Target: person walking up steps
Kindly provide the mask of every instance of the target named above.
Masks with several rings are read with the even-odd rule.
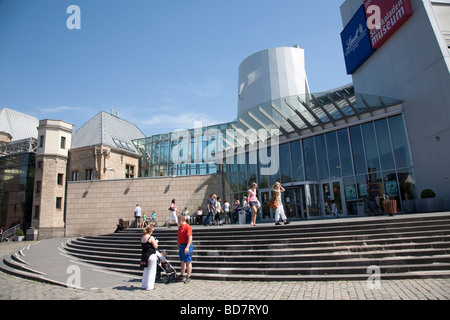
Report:
[[[171,216],[167,224],[167,227],[170,228],[170,223],[171,225],[172,220],[175,220],[175,223],[178,224],[177,215],[180,212],[177,209],[176,203],[176,199],[173,199],[171,204],[169,208],[170,212],[171,212]]]

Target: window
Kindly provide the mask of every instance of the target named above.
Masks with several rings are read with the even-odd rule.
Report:
[[[310,138],[303,139],[303,151],[305,167],[306,176],[306,180],[311,181],[318,180],[317,170],[316,159],[314,142],[314,138],[310,136]]]
[[[41,181],[37,181],[36,184],[36,192],[38,195],[41,191]]]
[[[328,162],[327,157],[327,151],[325,141],[325,137],[323,134],[315,137],[316,151],[317,163],[318,165],[319,179],[324,179],[329,178]]]
[[[44,147],[44,140],[45,140],[43,135],[41,136],[40,137],[39,147]]]
[[[291,154],[292,160],[291,158],[293,177],[293,181],[304,181],[303,162],[300,140],[298,140],[290,143]]]
[[[85,178],[85,180],[93,180],[93,169],[88,169],[84,172],[86,173]]]
[[[375,123],[377,142],[378,140],[378,147],[380,155],[381,167],[384,170],[389,170],[395,168],[393,155],[391,143],[388,126],[387,119],[383,119],[373,122]]]
[[[35,206],[35,211],[34,218],[39,218],[40,212],[40,206],[36,205],[38,206]]]
[[[72,181],[78,181],[79,179],[79,172],[77,171],[73,171],[72,174]]]
[[[39,161],[38,164],[38,168],[43,168],[43,161]]]
[[[355,170],[356,174],[361,174],[367,172],[366,162],[365,158],[363,142],[360,125],[349,128],[350,132],[351,141]]]
[[[58,174],[57,181],[58,185],[63,185],[63,183],[64,175],[62,174]]]
[[[134,178],[134,166],[130,165],[126,165],[126,178]]]
[[[348,133],[347,129],[342,129],[337,131],[337,135],[339,147],[339,155],[340,155],[342,175],[344,176],[351,175],[353,174],[353,170],[351,152],[349,141]]]
[[[391,135],[395,161],[397,169],[398,168],[410,167],[412,163],[411,162],[408,143],[406,135],[406,131],[404,125],[402,116],[399,115],[388,118]]]
[[[366,159],[367,167],[369,172],[376,172],[381,170],[380,164],[379,162],[377,142],[375,136],[373,121],[362,125],[361,127],[363,134],[365,151],[366,155]]]
[[[291,167],[290,146],[289,142],[284,144],[280,145],[280,162],[279,160],[281,175],[281,183],[291,182],[293,181]]]
[[[65,137],[61,137],[61,141],[60,146],[61,149],[65,149],[66,143],[66,139]]]
[[[61,197],[57,197],[56,200],[56,208],[58,209],[62,209],[62,199]]]
[[[326,140],[328,159],[329,159],[330,177],[333,178],[340,177],[341,175],[341,167],[340,163],[338,145],[337,143],[336,132],[334,131],[326,134]]]

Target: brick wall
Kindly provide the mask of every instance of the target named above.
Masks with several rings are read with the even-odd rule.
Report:
[[[160,227],[170,215],[169,207],[172,199],[176,199],[178,210],[182,212],[186,206],[191,214],[201,205],[205,213],[207,200],[212,192],[221,195],[222,189],[222,181],[221,174],[216,175],[207,175],[154,178],[149,178],[69,182],[67,188],[66,221],[66,237],[106,234],[114,232],[117,223],[119,218],[134,221],[134,211],[136,204],[139,204],[144,212],[151,214],[152,210],[156,211]]]

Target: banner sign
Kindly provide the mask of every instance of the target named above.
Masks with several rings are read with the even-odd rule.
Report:
[[[341,33],[341,38],[346,66],[347,74],[351,74],[371,56],[374,51],[371,46],[369,31],[367,27],[365,11],[364,5],[362,5],[349,22]]]
[[[412,16],[413,12],[410,0],[365,0],[363,5],[360,7],[341,33],[341,38],[346,66],[347,74],[352,74],[378,49]]]
[[[370,35],[372,48],[377,49],[381,47],[413,14],[412,8],[410,0],[365,0],[364,5],[367,19],[373,18],[375,20],[379,20],[379,25],[374,28],[370,29],[369,33]],[[370,13],[374,13],[371,16]]]

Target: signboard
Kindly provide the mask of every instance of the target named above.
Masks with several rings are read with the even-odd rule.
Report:
[[[413,12],[410,0],[364,0],[364,6],[367,18],[370,19],[378,20],[379,24],[376,28],[371,28],[369,31],[372,49],[378,49],[412,16]]]
[[[366,21],[365,9],[364,5],[362,5],[341,33],[341,38],[346,66],[347,74],[351,74],[371,56],[375,50],[372,48]]]
[[[341,38],[346,66],[347,73],[351,74],[355,71],[379,48],[412,16],[413,12],[410,0],[365,0],[363,5],[360,7],[341,33]]]

